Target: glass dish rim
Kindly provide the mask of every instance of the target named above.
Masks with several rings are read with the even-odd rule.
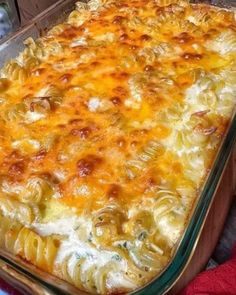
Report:
[[[197,198],[193,207],[192,213],[190,214],[189,221],[180,240],[170,261],[163,271],[146,284],[138,289],[127,294],[136,295],[160,295],[168,292],[184,271],[192,257],[212,203],[226,164],[231,152],[236,139],[236,115],[234,111],[225,136],[218,150],[210,172],[202,186],[202,191]],[[53,294],[71,294],[70,291],[80,294],[89,294],[75,288],[62,280],[55,278],[51,275],[37,269],[31,272],[33,266],[27,263],[22,262],[21,259],[16,260],[14,256],[9,254],[0,249],[0,260],[19,272],[29,277]],[[7,38],[0,41],[0,53],[1,47],[10,42],[15,42],[21,37],[23,33],[27,32],[33,29],[41,33],[42,28],[38,24],[48,17],[48,13],[52,12],[57,9],[60,5],[66,7],[67,3],[70,4],[77,2],[76,0],[60,0],[35,18],[27,25],[20,30],[14,33]],[[67,290],[66,291],[45,279],[43,273],[54,281],[62,281]],[[189,1],[198,4],[204,4],[205,1]],[[215,6],[222,8],[220,1],[218,1],[217,6],[214,2]],[[234,9],[235,8],[229,5],[222,7]],[[54,21],[45,29],[55,25]],[[61,17],[56,21],[60,21]]]

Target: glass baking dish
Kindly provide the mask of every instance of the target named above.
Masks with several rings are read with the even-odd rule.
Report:
[[[236,114],[234,112],[226,134],[217,153],[213,166],[205,182],[193,209],[188,223],[180,241],[179,242],[172,259],[164,270],[159,275],[146,285],[139,289],[132,292],[131,294],[142,295],[152,295],[165,294],[177,281],[187,266],[193,254],[212,203],[223,172],[230,154],[233,148],[236,137]],[[27,263],[21,259],[10,254],[0,249],[0,276],[25,294],[49,295],[58,294],[88,294],[79,290],[68,283],[38,269],[34,266]],[[29,37],[36,38],[40,36],[54,25],[63,21],[68,14],[74,7],[76,0],[61,0],[34,19],[26,26],[6,39],[0,41],[0,67],[2,67],[5,61],[15,57],[24,49],[23,41]],[[192,3],[206,3],[233,10],[236,5],[235,0],[213,0],[203,1],[193,0]]]
[[[3,22],[0,21],[1,25],[5,24],[4,36],[8,34],[9,34],[9,32],[17,30],[17,27],[18,29],[20,25],[20,21],[16,5],[14,1],[15,0],[0,0],[0,14],[2,14],[2,18]],[[0,37],[1,39],[1,34],[3,33],[0,33]]]

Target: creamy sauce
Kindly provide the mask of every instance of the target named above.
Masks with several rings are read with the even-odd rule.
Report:
[[[81,270],[82,272],[86,272],[90,267],[94,266],[98,269],[112,262],[116,265],[116,270],[111,270],[107,279],[108,281],[108,285],[112,288],[117,288],[121,287],[131,289],[135,287],[135,283],[126,278],[124,274],[127,270],[127,263],[117,252],[98,249],[90,243],[81,240],[79,236],[80,235],[79,228],[82,227],[85,232],[84,237],[88,238],[92,228],[91,229],[92,223],[85,218],[73,216],[72,217],[62,218],[52,222],[44,223],[33,223],[32,227],[36,232],[42,236],[49,236],[54,234],[66,236],[68,237],[62,242],[57,255],[55,263],[58,264],[62,263],[65,258],[70,257],[68,264],[68,270],[71,276],[72,276],[77,263],[78,263],[80,258],[86,258],[86,260],[83,264]]]
[[[211,50],[217,52],[223,56],[227,54],[234,53],[236,52],[236,44],[234,40],[234,36],[232,32],[228,31],[218,34],[220,35],[216,38],[216,39],[206,43],[206,47]]]

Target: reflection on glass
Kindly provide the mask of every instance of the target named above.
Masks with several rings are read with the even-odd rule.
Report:
[[[1,38],[8,34],[12,29],[12,24],[10,20],[9,16],[4,6],[2,5],[0,5],[0,38]]]

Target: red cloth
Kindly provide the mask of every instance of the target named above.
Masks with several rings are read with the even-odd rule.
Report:
[[[19,292],[11,286],[6,283],[5,281],[0,278],[0,295],[3,295],[1,294],[6,295],[4,294],[9,295],[21,295],[21,293]]]
[[[233,251],[232,259],[221,265],[213,269],[208,270],[201,273],[178,295],[236,295],[236,246],[235,244]]]

